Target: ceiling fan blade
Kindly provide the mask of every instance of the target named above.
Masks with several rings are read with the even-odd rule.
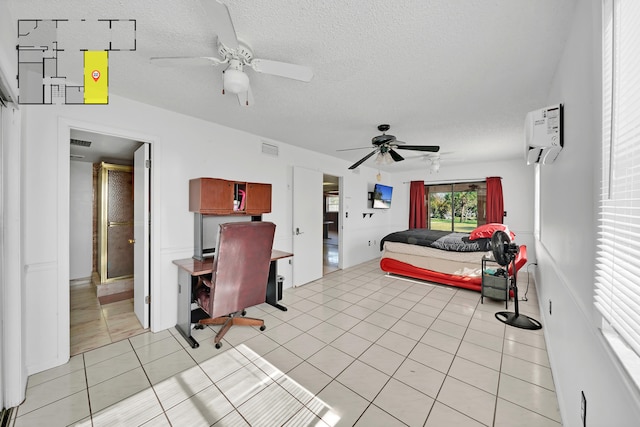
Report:
[[[379,151],[377,149],[372,152],[358,161],[348,168],[349,169],[351,170],[356,168]]]
[[[370,149],[371,147],[369,146],[367,147],[350,148],[348,149],[339,149],[335,151],[349,151],[365,149]]]
[[[171,57],[150,57],[149,60],[154,64],[162,66],[172,66],[177,64],[184,65],[212,65],[216,66],[226,62],[216,57],[201,57],[179,56],[175,56]]]
[[[416,151],[437,152],[440,150],[440,146],[430,146],[410,145],[405,145],[401,146],[398,146],[394,148],[401,149],[412,150]]]
[[[241,106],[250,107],[254,105],[254,100],[251,87],[249,84],[248,90],[246,92],[240,93],[237,94],[238,100]]]
[[[396,162],[404,160],[404,157],[403,157],[394,150],[390,148],[388,152],[393,159]]]
[[[270,60],[260,59],[253,59],[250,64],[253,69],[257,72],[289,78],[301,81],[308,82],[313,78],[313,71],[310,67],[293,64]]]
[[[231,49],[238,49],[239,46],[235,29],[227,6],[217,0],[201,0],[201,4],[210,20],[212,21],[215,32],[218,36],[219,42]]]

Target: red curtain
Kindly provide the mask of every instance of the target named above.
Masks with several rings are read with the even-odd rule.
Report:
[[[501,177],[487,177],[486,181],[487,193],[487,202],[486,219],[487,223],[503,223],[504,204],[503,203],[503,194],[501,182]]]
[[[425,190],[423,181],[412,181],[410,187],[410,201],[409,224],[409,229],[418,228],[426,228]]]

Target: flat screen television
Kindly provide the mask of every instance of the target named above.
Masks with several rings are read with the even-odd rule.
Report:
[[[380,184],[375,184],[374,188],[373,197],[373,203],[372,207],[380,209],[389,209],[391,206],[392,195],[393,187],[387,186]]]

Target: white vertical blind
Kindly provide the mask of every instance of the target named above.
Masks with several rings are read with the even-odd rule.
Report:
[[[598,241],[595,276],[595,305],[602,315],[606,330],[612,329],[635,353],[635,357],[640,357],[640,56],[637,51],[640,44],[640,0],[605,0],[603,15],[603,131],[602,174],[598,224]]]

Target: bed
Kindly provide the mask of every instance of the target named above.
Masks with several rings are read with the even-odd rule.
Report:
[[[379,244],[382,251],[380,266],[384,272],[477,291],[481,291],[481,260],[484,255],[491,253],[490,237],[496,229],[506,230],[506,226],[499,224],[486,224],[477,228],[471,233],[462,233],[424,229],[413,229],[392,233],[384,237]],[[527,247],[521,244],[516,260],[516,271],[527,263]]]

